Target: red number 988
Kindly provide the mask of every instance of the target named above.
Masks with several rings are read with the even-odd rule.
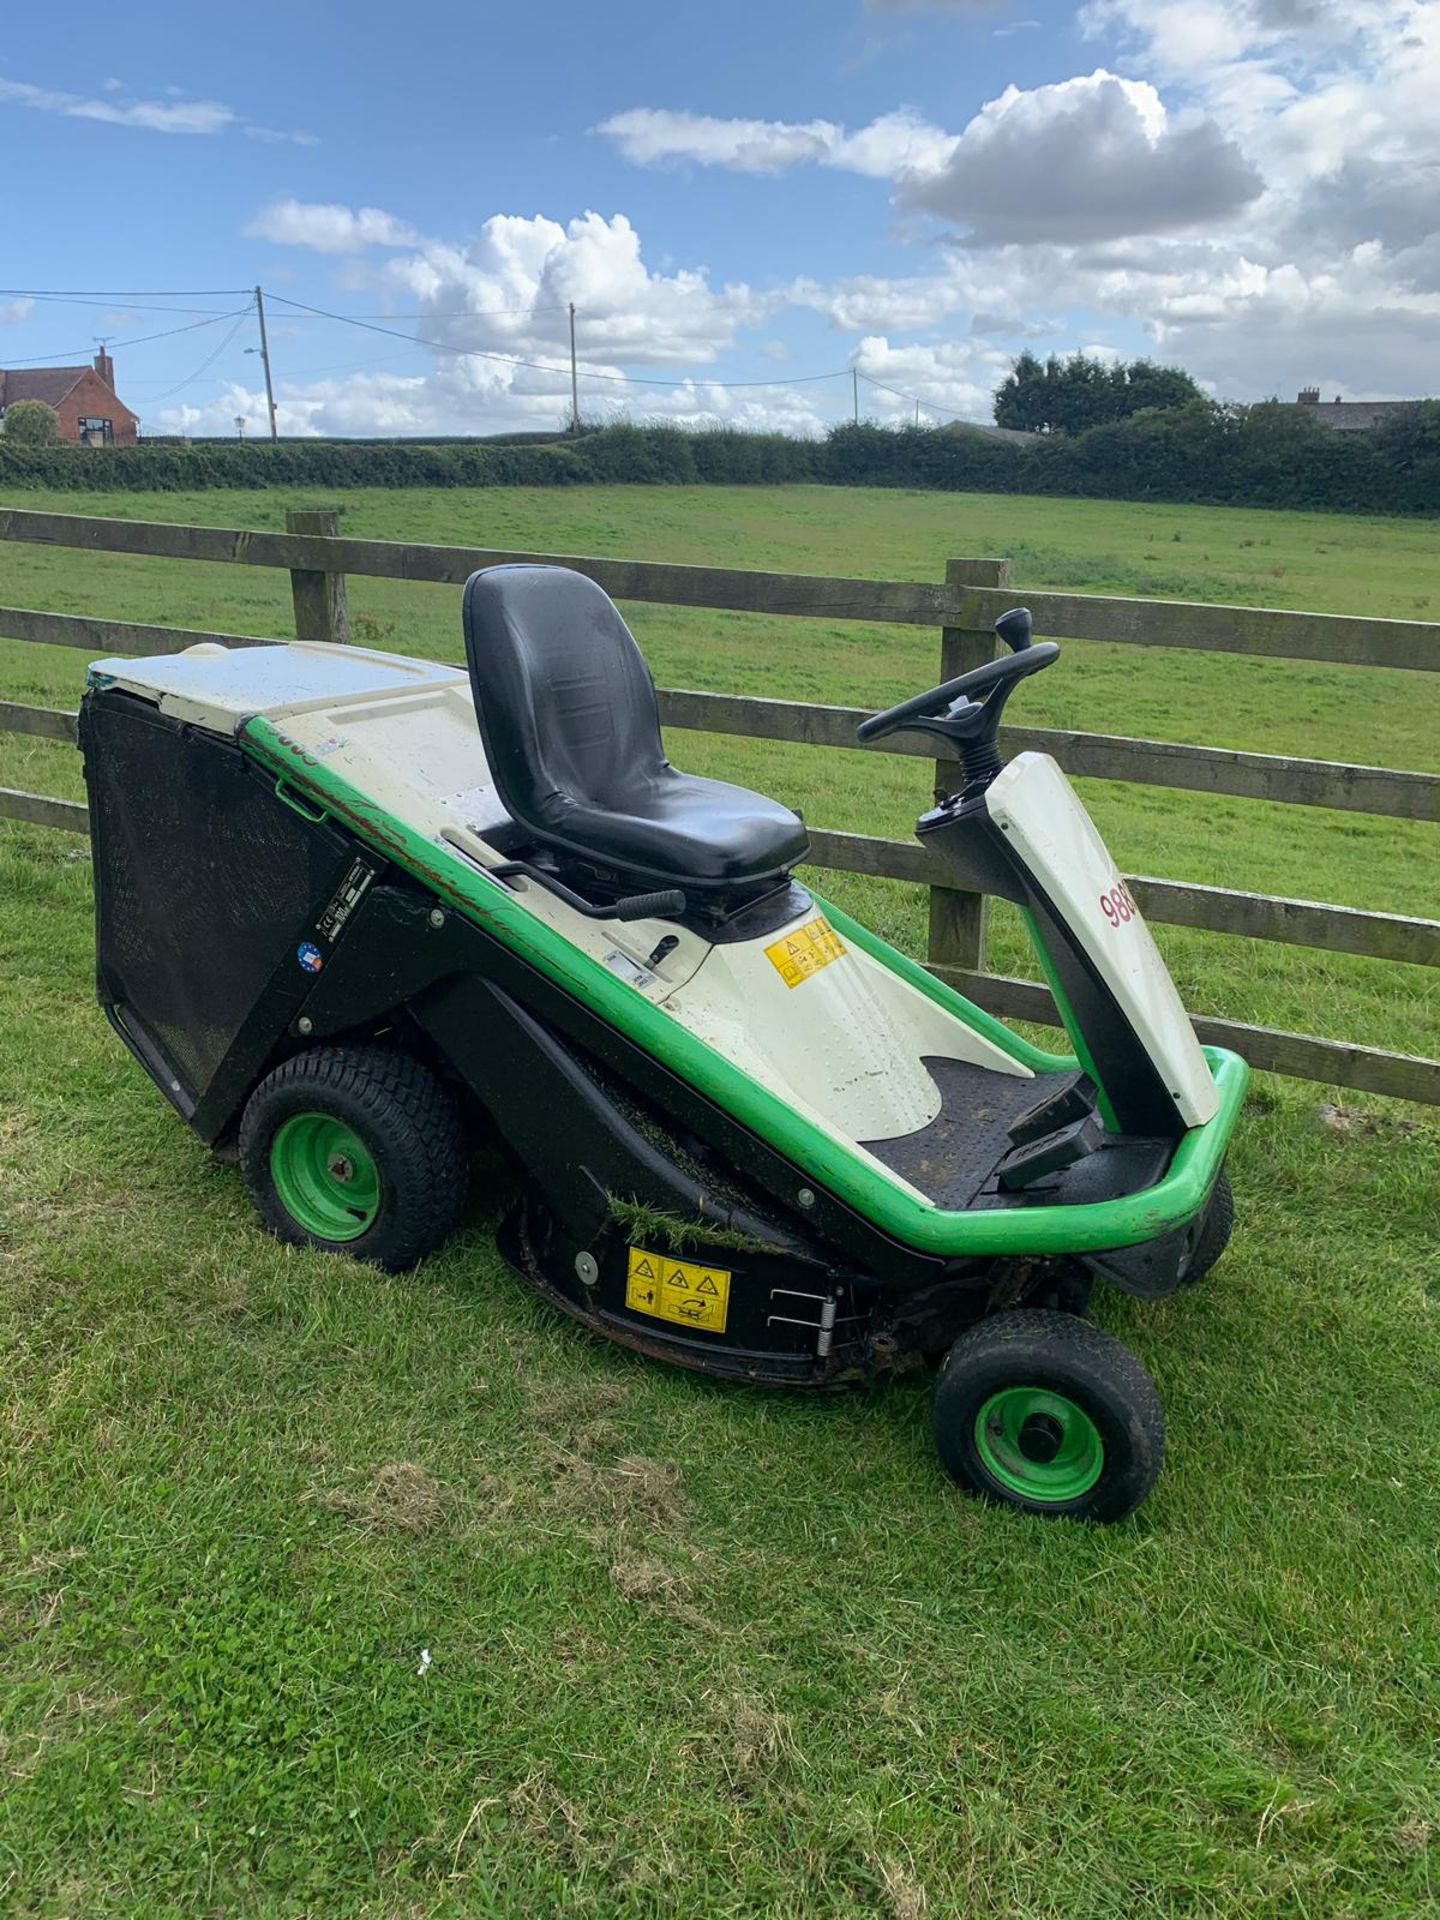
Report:
[[[1101,909],[1110,925],[1115,928],[1133,919],[1135,910],[1127,890],[1122,883],[1100,895]]]

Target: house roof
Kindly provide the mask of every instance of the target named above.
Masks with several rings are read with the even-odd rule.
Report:
[[[37,400],[53,407],[58,406],[91,368],[83,365],[57,368],[0,370],[0,405],[5,407],[23,400]]]

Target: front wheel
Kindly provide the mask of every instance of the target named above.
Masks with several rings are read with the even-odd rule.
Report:
[[[962,1335],[948,1352],[936,1383],[932,1412],[934,1436],[944,1466],[961,1485],[988,1501],[1047,1517],[1109,1523],[1126,1518],[1145,1500],[1157,1480],[1164,1457],[1164,1414],[1156,1385],[1137,1357],[1114,1336],[1069,1314],[1043,1309],[1020,1309],[993,1314]]]

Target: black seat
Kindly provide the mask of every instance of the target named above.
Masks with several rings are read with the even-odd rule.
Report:
[[[614,603],[599,586],[570,568],[507,564],[475,572],[463,596],[466,649],[481,735],[499,795],[511,815],[543,845],[643,881],[719,891],[784,877],[808,852],[808,836],[797,814],[752,790],[678,772],[665,758],[653,681],[640,650]]]

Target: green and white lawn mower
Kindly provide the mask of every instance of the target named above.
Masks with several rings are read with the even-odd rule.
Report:
[[[343,646],[197,647],[169,656],[95,664],[80,718],[95,842],[99,995],[114,1028],[203,1141],[240,1161],[263,1223],[287,1241],[403,1270],[442,1243],[463,1213],[470,1151],[482,1131],[504,1145],[519,1174],[519,1198],[500,1235],[507,1259],[546,1299],[591,1329],[648,1354],[733,1380],[809,1387],[864,1383],[937,1361],[933,1430],[944,1466],[976,1494],[1042,1515],[1117,1521],[1140,1504],[1161,1468],[1164,1419],[1155,1386],[1134,1355],[1084,1317],[1095,1279],[1157,1297],[1201,1276],[1224,1250],[1232,1215],[1224,1162],[1248,1075],[1236,1055],[1199,1046],[1155,945],[1098,833],[1052,758],[1028,751],[1001,765],[1000,712],[1017,683],[1058,658],[1019,609],[997,624],[1011,652],[863,723],[863,739],[916,729],[958,744],[963,785],[917,824],[963,885],[1018,904],[1066,1024],[1073,1055],[1042,1052],[794,880],[809,847],[801,817],[758,793],[679,772],[665,758],[651,674],[619,612],[600,587],[571,569],[523,564],[476,572],[463,597],[468,670]]]

